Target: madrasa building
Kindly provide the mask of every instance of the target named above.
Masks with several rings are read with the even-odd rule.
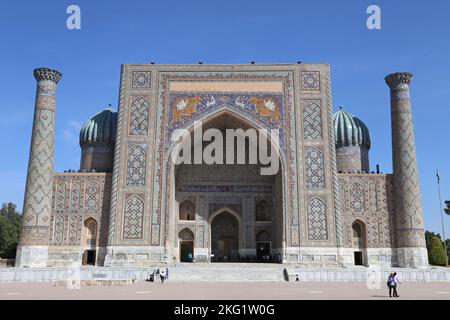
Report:
[[[80,133],[81,159],[80,170],[54,174],[53,168],[56,89],[62,73],[48,68],[36,69],[37,91],[21,232],[16,261],[17,267],[53,267],[72,266],[141,267],[182,262],[206,263],[223,262],[273,262],[312,267],[394,266],[399,267],[428,267],[409,90],[411,73],[394,73],[384,78],[390,90],[393,174],[371,173],[369,152],[372,144],[368,127],[358,117],[342,109],[333,114],[329,64],[210,65],[146,65],[123,65],[121,71],[118,110],[104,109],[86,122]],[[277,130],[279,142],[269,144],[279,155],[278,171],[271,175],[261,175],[262,164],[179,163],[173,160],[175,141],[170,137],[181,128],[194,135],[195,124],[201,122],[204,128],[224,132],[230,129],[254,129]],[[209,148],[203,140],[202,148]]]

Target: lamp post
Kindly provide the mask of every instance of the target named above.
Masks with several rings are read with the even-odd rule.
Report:
[[[437,175],[436,173],[437,179],[438,188],[439,200],[439,208],[441,216],[442,231],[443,235],[443,239],[445,254],[446,262],[446,266],[448,266],[448,258],[446,242],[445,230],[444,223],[444,217],[443,213],[442,202],[440,186],[440,179],[439,172],[437,169]]]

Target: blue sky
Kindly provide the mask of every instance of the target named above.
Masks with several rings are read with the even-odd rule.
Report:
[[[311,63],[327,63],[331,65],[334,106],[344,105],[345,109],[359,116],[371,130],[373,145],[370,155],[372,168],[379,163],[383,172],[392,172],[389,91],[383,79],[388,73],[399,71],[410,71],[415,75],[411,87],[423,208],[427,229],[441,232],[435,170],[440,169],[443,198],[450,199],[449,133],[450,105],[450,1],[435,1],[377,0],[253,1],[236,0],[218,1],[214,0],[156,1],[56,0],[0,2],[0,30],[1,40],[0,63],[3,75],[0,79],[0,151],[0,202],[12,201],[22,208],[35,95],[35,81],[31,73],[35,67],[46,66],[55,68],[64,73],[58,91],[56,134],[55,171],[78,168],[80,156],[78,141],[78,130],[88,118],[108,105],[117,106],[120,65],[126,63],[196,63],[200,61],[207,63],[288,63],[300,61]],[[379,5],[382,13],[382,29],[374,31],[366,28],[366,9],[371,4]],[[82,29],[69,31],[66,27],[66,9],[71,3],[81,7]],[[450,236],[450,217],[446,217],[447,236]]]

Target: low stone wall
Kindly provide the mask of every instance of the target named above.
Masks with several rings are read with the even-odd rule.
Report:
[[[149,273],[153,272],[155,269],[135,269],[91,268],[44,268],[40,269],[18,268],[4,268],[0,270],[0,282],[54,282],[72,280],[82,281],[93,280],[125,280],[129,279],[140,280],[147,279]]]
[[[277,269],[284,276],[276,277],[282,281],[286,280],[293,281],[297,280],[305,282],[328,281],[345,282],[350,281],[354,282],[379,281],[385,282],[391,272],[397,272],[401,280],[405,282],[450,282],[450,268],[408,269],[395,268],[389,269],[363,268],[354,268],[350,269],[338,268],[319,269],[299,268],[288,265],[278,265]],[[0,283],[11,282],[42,282],[83,281],[87,284],[91,281],[91,283],[110,282],[114,280],[122,281],[136,281],[148,279],[149,275],[158,267],[150,268],[99,268],[47,268],[37,269],[15,268],[0,268]],[[201,269],[207,281],[214,281],[214,275],[220,273],[223,282],[232,276],[241,281],[258,281],[258,279],[247,279],[245,275],[252,274],[252,269],[259,266],[245,265],[241,266],[230,264],[230,268],[224,269],[214,264],[203,264]],[[203,281],[191,276],[192,274],[197,275],[195,263],[187,267],[169,267],[169,281],[176,281],[181,278],[185,281]],[[228,278],[226,272],[231,272]],[[159,267],[166,269],[165,265]]]
[[[370,268],[338,269],[320,269],[294,268],[286,268],[286,272],[288,275],[289,281],[296,281],[296,280],[305,282],[326,281],[341,281],[345,282],[350,281],[354,282],[365,281],[386,281],[392,271],[397,273],[401,281],[410,282],[450,282],[450,268],[409,269],[399,268],[386,269]]]

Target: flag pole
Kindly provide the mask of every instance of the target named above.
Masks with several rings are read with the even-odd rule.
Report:
[[[439,198],[439,208],[441,216],[442,231],[443,235],[443,239],[445,254],[446,262],[446,266],[448,266],[448,258],[446,242],[445,230],[444,223],[444,218],[443,213],[442,202],[440,186],[440,180],[439,171],[437,170],[437,179]]]

